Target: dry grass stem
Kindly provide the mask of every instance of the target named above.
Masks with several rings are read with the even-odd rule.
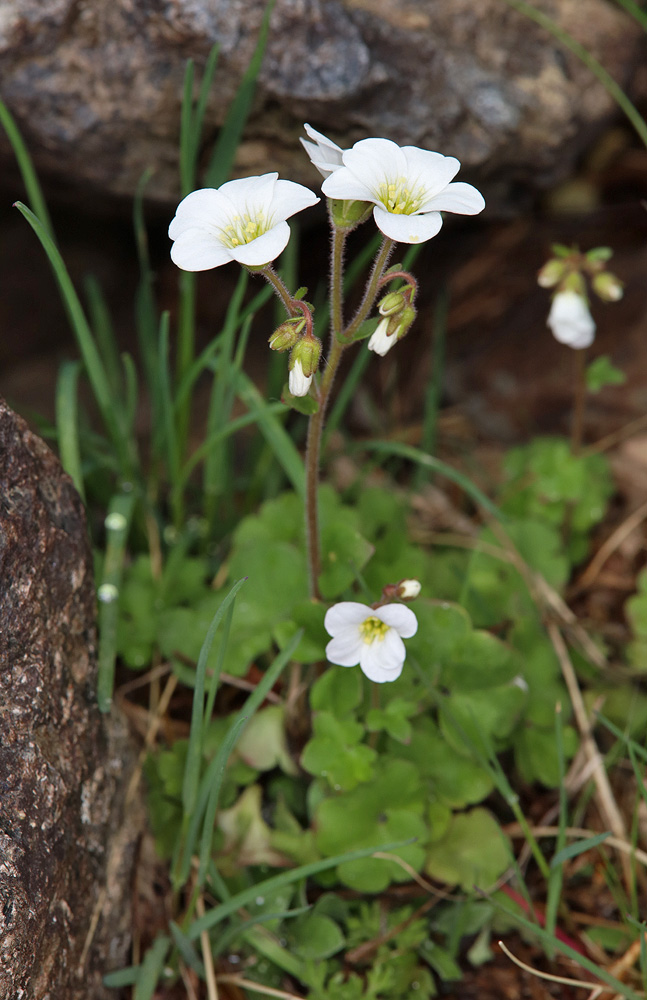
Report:
[[[578,593],[590,587],[596,580],[604,564],[626,539],[647,517],[647,502],[645,502],[624,520],[599,549],[575,585],[574,591]]]
[[[592,983],[588,981],[583,981],[542,972],[528,965],[516,957],[500,939],[497,943],[501,949],[512,962],[525,971],[538,978],[552,982],[558,983],[575,987],[580,987],[594,991],[596,996],[603,992],[615,992],[612,987]]]
[[[205,967],[205,976],[207,987],[207,991],[209,1000],[218,1000],[218,990],[211,948],[208,931],[201,932],[200,938],[203,960]],[[196,911],[199,917],[204,916],[205,908],[202,895],[198,894],[196,901]]]
[[[236,985],[243,989],[248,989],[254,992],[273,997],[280,998],[280,1000],[303,1000],[305,999],[296,994],[274,988],[246,979],[239,974],[225,974],[217,977],[218,983]]]

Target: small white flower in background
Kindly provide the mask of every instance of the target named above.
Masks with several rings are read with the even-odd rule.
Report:
[[[421,584],[419,580],[415,579],[403,579],[398,584],[396,590],[397,596],[402,600],[413,600],[418,597],[421,591]]]
[[[278,174],[274,172],[258,176],[228,181],[218,189],[208,188],[193,191],[182,200],[169,227],[169,237],[174,241],[170,257],[179,268],[189,271],[199,271],[217,267],[234,260],[245,266],[263,266],[278,257],[289,241],[290,231],[286,219],[319,201],[318,197],[306,187],[291,181],[278,179]]]
[[[416,617],[410,608],[397,604],[389,604],[376,609],[357,602],[342,602],[332,606],[327,612],[324,621],[325,630],[333,637],[326,647],[326,658],[332,663],[347,667],[359,665],[363,673],[371,680],[377,683],[393,681],[400,676],[406,655],[403,639],[415,635],[418,625]]]
[[[344,151],[332,141],[306,123],[304,127],[310,141],[301,138],[300,140],[312,163],[324,178],[343,165],[342,159]]]
[[[304,373],[302,364],[300,360],[296,360],[293,367],[289,372],[288,386],[290,393],[294,396],[301,397],[307,395],[312,381],[312,375],[306,376]]]
[[[333,170],[322,184],[322,192],[329,198],[371,202],[375,206],[373,211],[375,222],[384,235],[395,241],[412,244],[428,240],[437,234],[442,227],[442,211],[471,215],[480,213],[485,206],[484,198],[474,186],[461,182],[451,183],[461,166],[458,159],[411,146],[400,147],[388,139],[370,138],[358,142],[350,149],[342,152],[343,165]]]
[[[586,299],[576,291],[570,290],[558,291],[553,299],[547,323],[557,341],[574,349],[583,349],[589,347],[594,339],[596,325],[591,315]]]

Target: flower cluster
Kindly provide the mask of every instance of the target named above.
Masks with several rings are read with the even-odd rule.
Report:
[[[543,287],[556,289],[547,321],[548,325],[557,341],[577,350],[587,349],[595,338],[596,324],[591,314],[587,292],[587,277],[590,281],[592,289],[603,302],[618,301],[623,295],[622,283],[605,266],[613,253],[608,247],[598,247],[582,255],[577,247],[564,247],[558,244],[552,248],[554,256],[540,269],[537,282]]]

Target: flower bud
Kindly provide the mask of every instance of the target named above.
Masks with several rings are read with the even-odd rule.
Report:
[[[397,584],[396,591],[397,597],[404,601],[413,600],[418,597],[421,590],[421,583],[416,579],[404,579]]]
[[[290,393],[294,396],[302,397],[308,394],[312,380],[312,375],[308,376],[305,375],[300,361],[298,358],[289,372],[289,377],[288,386]]]
[[[378,309],[382,316],[390,316],[398,313],[404,308],[407,303],[404,295],[399,291],[389,293],[383,298],[379,304]]]
[[[271,349],[279,352],[283,352],[292,348],[297,343],[306,320],[302,318],[296,323],[290,321],[286,321],[279,326],[272,334],[269,339],[269,345]]]
[[[623,295],[623,284],[617,277],[609,272],[603,271],[593,277],[592,282],[593,291],[597,294],[599,298],[606,302],[618,301]]]
[[[329,199],[328,202],[331,220],[336,228],[349,232],[367,220],[373,209],[373,204],[368,202],[353,200]]]
[[[563,279],[566,271],[566,265],[563,260],[551,259],[542,267],[538,273],[537,280],[540,286],[546,288],[554,287]]]
[[[306,378],[311,377],[318,368],[322,350],[322,343],[311,334],[302,337],[293,347],[291,351],[289,365],[290,372],[294,367],[298,361]]]
[[[553,299],[547,323],[557,341],[575,349],[585,349],[594,341],[596,326],[589,310],[588,303],[584,296],[571,289],[565,289],[557,292]]]

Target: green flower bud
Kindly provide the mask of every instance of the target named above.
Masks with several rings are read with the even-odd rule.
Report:
[[[305,323],[305,318],[300,318],[298,322],[286,321],[279,326],[271,335],[269,339],[269,345],[271,349],[279,352],[283,352],[292,348],[297,342]]]
[[[307,378],[311,377],[318,368],[322,350],[322,345],[318,338],[311,336],[303,336],[292,348],[289,361],[289,370],[293,369],[297,361],[299,360],[303,374]]]
[[[540,286],[546,288],[554,287],[564,278],[567,268],[563,260],[550,259],[538,272],[537,281]]]
[[[329,199],[328,203],[331,217],[333,223],[337,228],[349,231],[366,221],[372,212],[373,204],[367,202],[352,200]]]
[[[593,277],[592,282],[593,291],[597,294],[599,298],[606,302],[618,301],[623,295],[623,284],[617,277],[609,272],[603,271]]]
[[[378,309],[382,316],[389,316],[397,314],[403,309],[406,304],[405,296],[399,291],[389,293],[383,298],[379,304]]]
[[[582,275],[578,272],[572,272],[565,277],[559,288],[559,291],[564,292],[564,291],[573,292],[581,297],[586,301],[587,300],[586,287],[586,283]]]

